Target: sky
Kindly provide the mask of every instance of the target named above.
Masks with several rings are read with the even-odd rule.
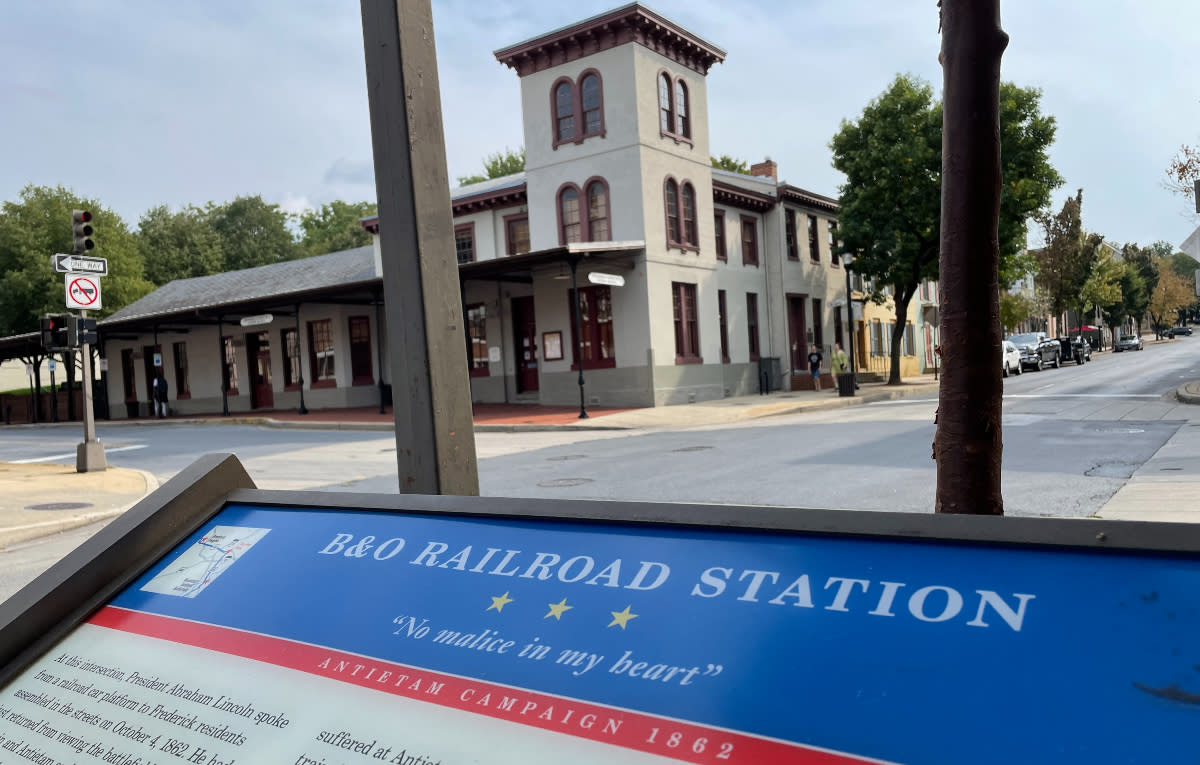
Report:
[[[352,0],[205,0],[191,4],[150,0],[41,0],[0,4],[0,198],[14,201],[26,184],[66,186],[115,210],[133,227],[148,208],[164,203],[174,208],[255,193],[296,213],[335,199],[374,200],[372,155],[359,2]],[[1199,4],[1165,0],[1002,0],[1002,24],[1011,39],[1002,64],[1003,79],[1043,90],[1042,109],[1059,121],[1050,160],[1067,181],[1054,195],[1055,210],[1080,187],[1084,190],[1083,225],[1116,243],[1166,240],[1178,246],[1200,222],[1190,202],[1164,189],[1164,169],[1181,144],[1200,144]],[[828,143],[843,119],[852,119],[900,73],[911,73],[942,89],[936,0],[653,0],[650,7],[728,52],[707,76],[711,151],[755,162],[769,156],[779,164],[780,180],[834,197],[843,178],[832,167]],[[450,178],[479,172],[486,154],[523,145],[518,75],[495,60],[495,50],[624,4],[615,0],[432,0]]]

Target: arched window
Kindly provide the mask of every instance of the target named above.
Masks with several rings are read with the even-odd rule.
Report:
[[[575,139],[574,90],[572,84],[568,81],[556,85],[554,97],[556,122],[556,141],[560,142]]]
[[[668,243],[680,243],[679,224],[678,185],[674,179],[667,179],[665,186],[665,204],[666,210]]]
[[[569,186],[560,191],[560,212],[561,240],[563,244],[581,241],[581,221],[579,203],[579,193],[577,187]]]
[[[696,215],[695,194],[693,186],[689,183],[684,183],[681,189],[682,225],[682,243],[694,247],[698,246],[698,240],[696,224]]]
[[[672,93],[671,81],[670,76],[666,73],[662,73],[659,78],[660,127],[662,132],[667,133],[673,132]]]
[[[606,184],[602,181],[596,180],[587,185],[586,194],[588,205],[588,241],[611,241],[611,229],[610,224],[608,190]]]
[[[603,118],[601,102],[601,85],[599,75],[595,73],[590,73],[583,76],[580,82],[580,89],[582,104],[583,135],[587,136],[601,133],[603,128]]]
[[[675,101],[676,133],[681,136],[687,138],[691,137],[687,86],[680,80],[675,81]]]

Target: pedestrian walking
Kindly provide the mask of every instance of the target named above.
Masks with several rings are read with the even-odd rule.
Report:
[[[839,342],[835,344],[835,348],[831,358],[831,371],[836,376],[847,373],[848,371],[848,359]]]
[[[811,345],[810,352],[807,357],[812,378],[814,391],[821,391],[820,378],[820,367],[823,360],[823,356],[815,343]]]
[[[153,387],[154,415],[160,418],[166,418],[168,409],[168,384],[164,374],[160,372],[154,380]]]

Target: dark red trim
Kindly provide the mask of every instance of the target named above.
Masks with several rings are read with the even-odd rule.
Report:
[[[601,73],[596,68],[589,68],[580,73],[576,81],[577,107],[577,118],[581,127],[581,133],[578,142],[581,143],[589,137],[606,137],[606,123],[604,107],[604,85]],[[583,103],[583,80],[590,75],[594,75],[597,79],[599,86],[599,98],[600,126],[598,130],[591,132],[587,132],[586,121],[584,117],[585,111]]]
[[[192,398],[191,393],[184,393],[182,394],[176,394],[175,398],[178,400],[188,400]]]
[[[474,232],[474,221],[454,225],[455,242],[456,242],[455,250],[457,263],[462,264],[468,262],[474,262],[477,260],[476,253],[476,240]],[[458,258],[457,237],[461,232],[466,232],[470,235],[472,244],[470,261],[463,261]]]
[[[336,387],[336,380],[332,379],[324,379],[326,380],[314,381],[309,384],[309,389],[317,389],[332,388]]]
[[[587,241],[585,234],[587,226],[584,221],[583,208],[583,193],[576,184],[568,182],[561,185],[555,195],[555,204],[559,246],[567,245],[565,230],[566,222],[563,215],[563,197],[566,191],[574,190],[577,196],[579,221],[579,242]]]
[[[777,188],[777,194],[780,202],[790,202],[801,206],[818,209],[826,212],[835,213],[840,209],[837,200],[832,198],[817,194],[786,184],[779,184]]]
[[[522,77],[589,56],[631,42],[637,43],[704,76],[714,64],[724,61],[726,52],[637,2],[580,22],[571,26],[495,51],[497,60],[513,69]]]
[[[760,240],[758,232],[758,218],[753,216],[741,215],[739,221],[739,240],[741,245],[743,265],[752,265],[756,267],[760,266],[761,256],[761,251]],[[747,257],[746,246],[746,242],[744,234],[745,226],[748,222],[752,224],[754,235],[754,256],[752,261]]]
[[[575,83],[568,76],[561,76],[552,83],[550,90],[550,100],[552,135],[552,148],[556,150],[559,145],[581,141],[580,130],[578,126],[579,108]],[[570,138],[560,138],[558,122],[559,118],[557,93],[560,87],[565,84],[570,88],[570,101],[571,115],[575,128]]]
[[[688,179],[677,180],[670,174],[664,177],[662,194],[666,240],[668,249],[678,249],[683,252],[699,252],[699,220],[694,218],[696,225],[696,243],[686,242],[686,228],[684,215],[683,192],[685,186],[691,189],[693,201],[694,215],[699,207],[694,186]],[[670,182],[676,183],[676,209],[677,225],[679,240],[672,240],[669,222],[670,212],[666,193],[667,187]]]
[[[712,182],[715,202],[755,212],[764,213],[776,206],[776,201],[773,197],[744,189],[718,180],[714,178]]]
[[[590,217],[590,190],[594,184],[600,184],[604,190],[607,217],[606,218],[609,230],[609,239],[600,241],[613,241],[613,212],[611,192],[611,188],[604,177],[596,175],[589,178],[583,184],[581,196],[581,218],[585,226],[585,241],[589,242],[598,241],[592,229],[592,221]]]
[[[656,111],[660,137],[670,138],[677,144],[683,143],[690,147],[694,146],[691,133],[692,119],[692,112],[689,86],[681,77],[664,68],[660,68],[655,81],[655,91]],[[676,88],[679,83],[683,84],[685,91],[685,98],[687,109],[688,130],[685,134],[678,131],[678,119],[676,97]],[[664,76],[668,86],[668,112],[669,116],[667,129],[662,128],[662,112],[660,88]]]
[[[502,221],[504,229],[505,242],[506,246],[505,255],[512,255],[523,254],[515,252],[513,242],[511,235],[510,224],[521,219],[528,221],[528,212],[524,212],[503,216]],[[532,247],[532,242],[529,246]]]
[[[727,247],[727,231],[725,223],[725,211],[714,208],[714,236],[716,243],[716,260],[724,262],[728,262]],[[721,222],[719,233],[716,229],[715,221],[718,217]]]

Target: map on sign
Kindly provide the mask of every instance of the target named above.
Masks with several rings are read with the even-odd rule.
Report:
[[[271,529],[230,526],[215,526],[164,570],[140,589],[146,592],[194,598],[268,533]]]

